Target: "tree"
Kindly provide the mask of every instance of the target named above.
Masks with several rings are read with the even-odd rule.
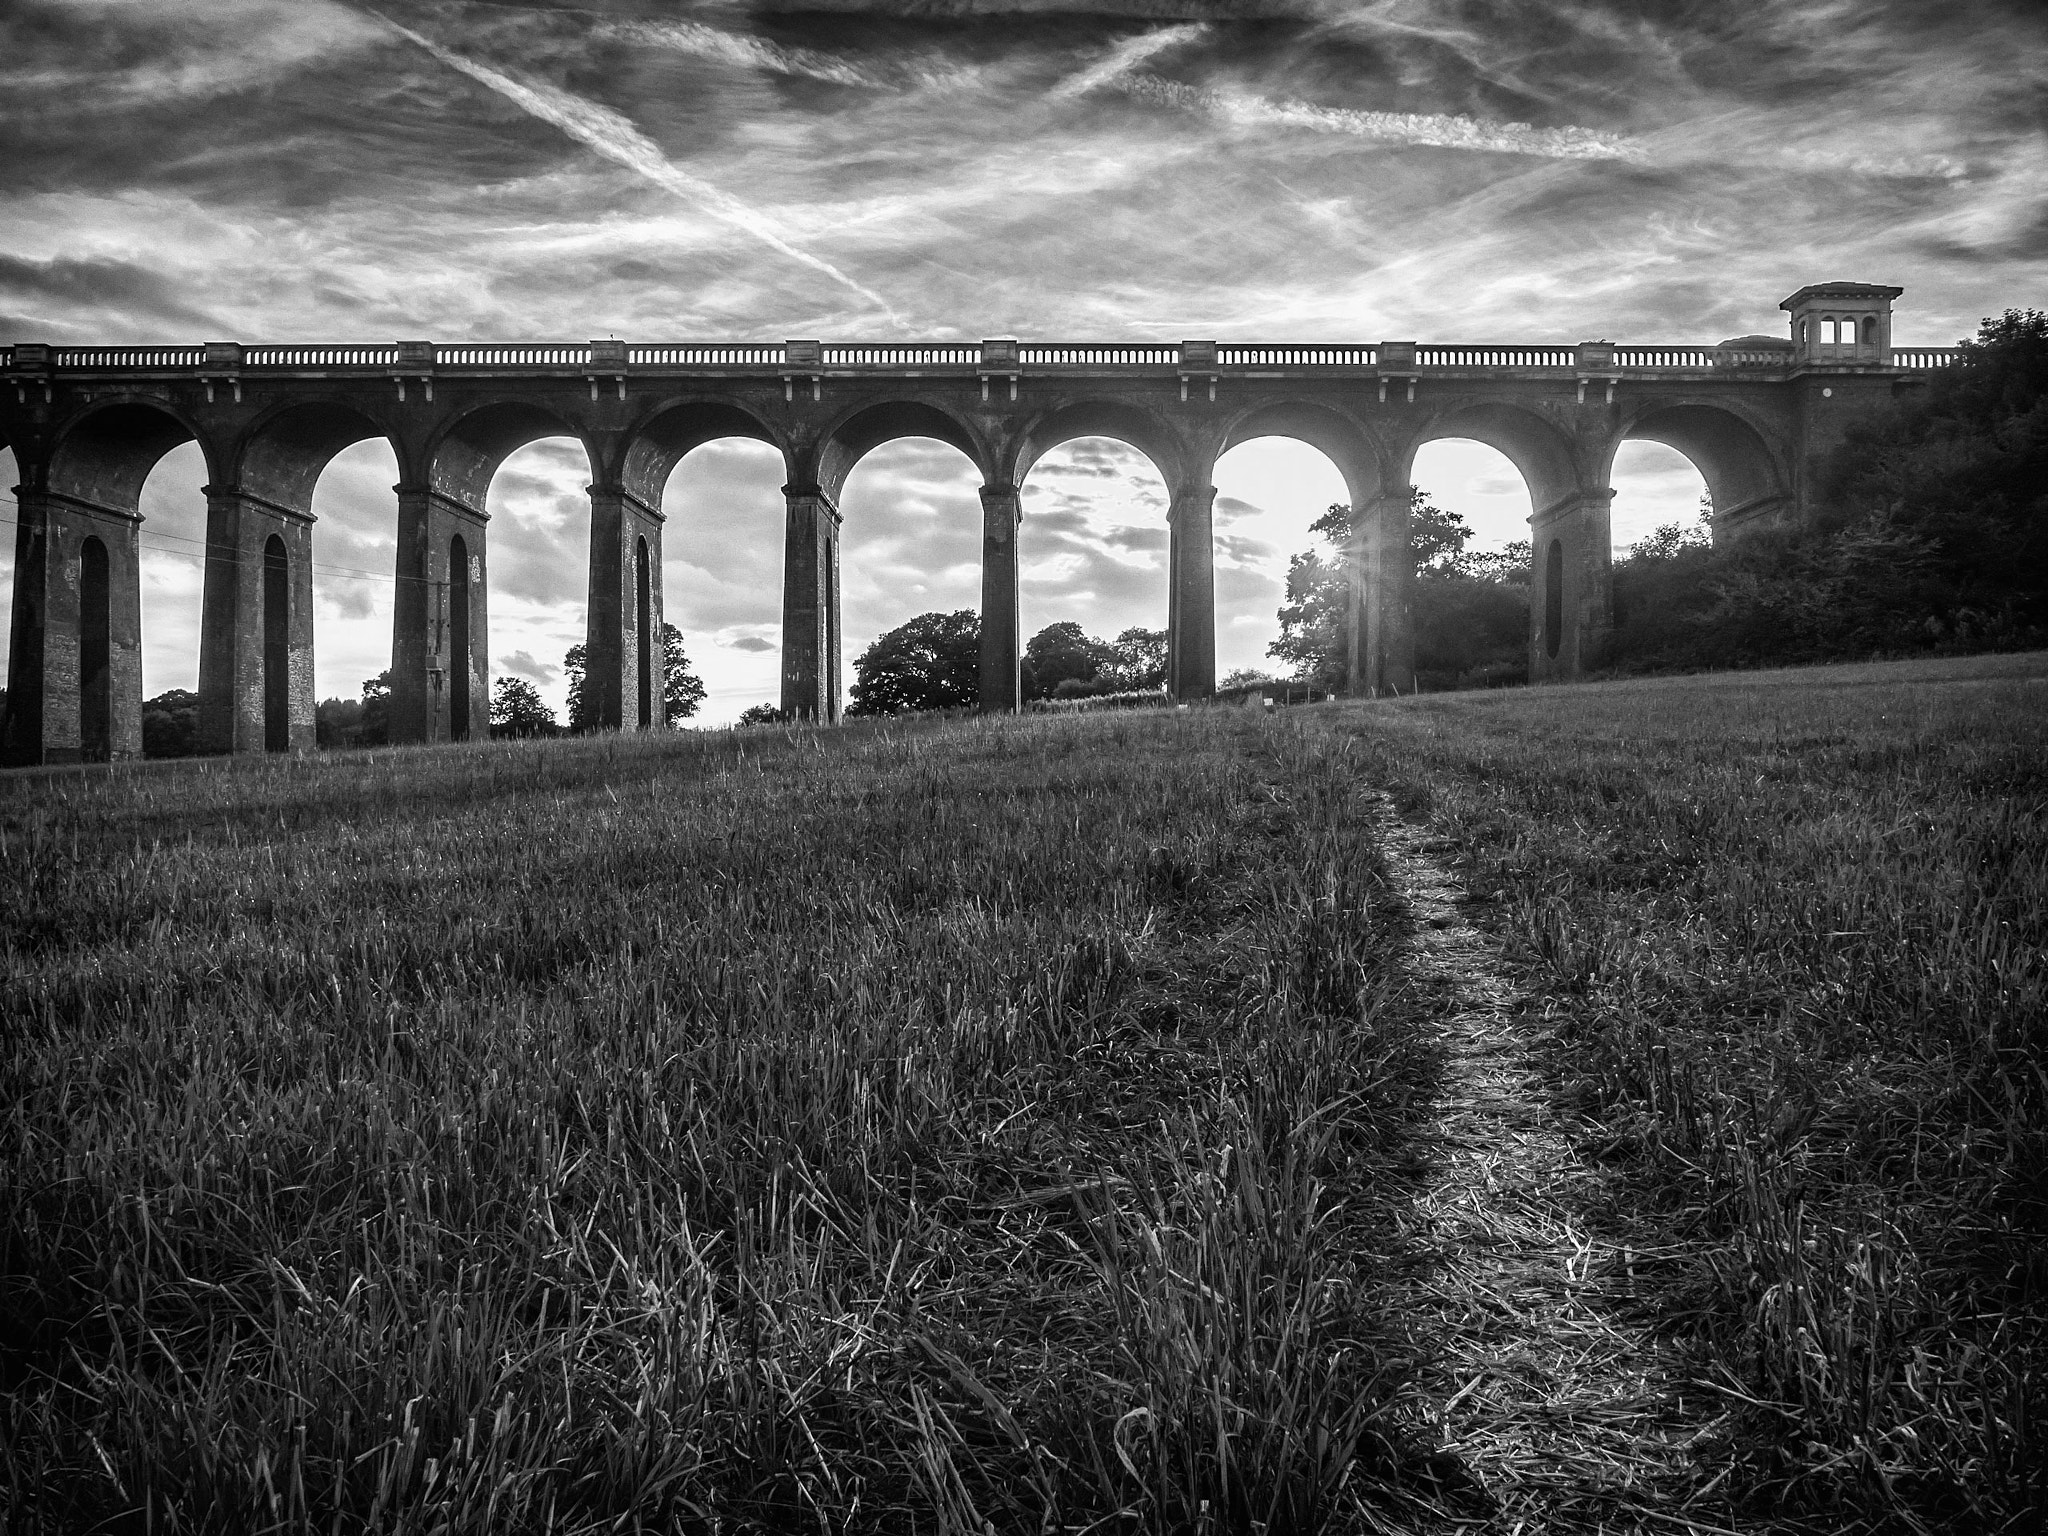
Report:
[[[739,716],[735,724],[743,727],[785,723],[787,717],[779,707],[770,703],[762,703],[746,708]]]
[[[980,615],[969,609],[949,614],[926,613],[877,638],[853,664],[857,679],[852,688],[848,715],[876,715],[974,705],[979,695]]]
[[[1114,660],[1110,668],[1120,689],[1132,691],[1163,688],[1168,675],[1168,631],[1131,627],[1119,633],[1113,644]]]
[[[671,728],[677,728],[682,720],[697,714],[706,696],[706,686],[691,670],[684,648],[682,634],[676,626],[664,623],[661,628],[665,670],[664,700],[667,720]]]
[[[144,701],[142,708],[142,729],[144,756],[151,758],[179,757],[192,755],[198,751],[198,729],[199,695],[188,690],[172,689]]]
[[[388,670],[362,683],[360,699],[329,698],[318,702],[315,713],[317,744],[322,748],[341,748],[382,745],[387,742],[389,733],[389,690],[390,674]]]
[[[1046,626],[1026,643],[1023,659],[1026,698],[1053,697],[1066,682],[1093,684],[1106,667],[1114,666],[1118,655],[1114,647],[1084,633],[1078,622],[1063,621]],[[1078,691],[1070,689],[1062,696],[1075,697]]]
[[[490,714],[491,734],[495,737],[526,737],[554,735],[558,728],[554,715],[529,681],[504,675],[495,682]]]
[[[1268,655],[1291,665],[1298,681],[1331,691],[1346,685],[1353,624],[1345,554],[1354,533],[1350,506],[1334,503],[1309,528],[1329,545],[1328,553],[1314,549],[1290,557],[1284,602],[1279,611],[1280,636],[1268,646]]]
[[[587,646],[579,642],[565,652],[564,669],[567,680],[567,730],[573,734],[583,734],[597,728],[596,701],[586,679]]]

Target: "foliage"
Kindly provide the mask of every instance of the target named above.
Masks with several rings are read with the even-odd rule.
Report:
[[[1283,604],[1279,611],[1280,636],[1268,646],[1267,654],[1291,666],[1296,680],[1324,690],[1336,691],[1347,686],[1353,622],[1345,555],[1354,533],[1350,506],[1334,503],[1309,528],[1329,545],[1328,553],[1314,549],[1291,556]]]
[[[1279,681],[1268,672],[1254,668],[1238,668],[1224,675],[1217,683],[1218,692],[1224,692]]]
[[[1409,518],[1417,571],[1412,596],[1418,682],[1432,689],[1526,681],[1530,545],[1525,541],[1498,552],[1465,553],[1471,530],[1458,515],[1434,506],[1419,488],[1412,495]],[[1345,558],[1355,533],[1350,508],[1336,504],[1311,526],[1328,547],[1296,555],[1290,561],[1285,602],[1279,612],[1281,635],[1268,647],[1268,654],[1291,665],[1295,679],[1317,690],[1336,692],[1347,687],[1353,618]]]
[[[1078,622],[1060,621],[1046,627],[1027,640],[1022,659],[1023,694],[1026,699],[1081,696],[1091,691],[1098,676],[1118,662],[1117,648],[1084,633]],[[1061,689],[1070,683],[1082,685],[1062,693]]]
[[[495,681],[490,713],[490,729],[493,737],[513,737],[552,736],[559,729],[552,710],[547,706],[532,683],[518,677],[502,676]]]
[[[0,857],[0,1106],[0,1366],[7,1437],[0,1525],[23,1536],[96,1529],[515,1531],[1337,1531],[1418,1527],[1393,1414],[1413,1347],[1370,1298],[1397,1255],[1404,1130],[1429,1073],[1424,1030],[1388,1002],[1397,930],[1374,841],[1371,791],[1350,763],[1276,743],[1242,715],[1129,712],[1089,720],[889,721],[831,732],[667,733],[419,748],[396,760],[239,761],[17,784]]]
[[[960,610],[949,614],[925,613],[874,640],[853,664],[857,679],[850,691],[849,716],[876,715],[971,706],[978,702],[980,617],[974,610]]]
[[[788,718],[779,706],[765,702],[748,707],[741,712],[736,721],[737,726],[746,727],[784,723]]]
[[[1133,626],[1121,631],[1112,643],[1115,660],[1104,669],[1120,691],[1140,691],[1164,688],[1167,679],[1169,638],[1166,630]]]
[[[1985,321],[1956,364],[1937,373],[1920,397],[1850,427],[1825,476],[1824,505],[1811,527],[1747,531],[1711,551],[1665,528],[1616,566],[1615,663],[1624,670],[1749,666],[1934,650],[2010,649],[2048,639],[2048,314],[2015,310]]]
[[[566,706],[567,729],[571,734],[582,735],[597,729],[599,717],[598,701],[587,680],[587,644],[579,643],[566,650],[563,665],[567,686]]]
[[[695,674],[685,653],[682,634],[676,626],[664,622],[661,629],[665,673],[664,698],[666,717],[671,729],[698,713],[706,696],[706,685]]]
[[[2048,1011],[2048,724],[2029,656],[1699,678],[1488,699],[1426,698],[1373,711],[1369,730],[1336,721],[1362,756],[1360,772],[1451,842],[1533,984],[1548,1076],[1589,1124],[1585,1145],[1617,1179],[1610,1206],[1588,1214],[1633,1247],[1641,1268],[1614,1278],[1616,1304],[1680,1333],[1729,1417],[1699,1465],[1737,1509],[1713,1528],[1977,1533],[2039,1528],[2048,1400]]]
[[[363,682],[359,700],[348,700],[337,698],[320,701],[316,708],[316,741],[321,748],[362,747],[384,745],[389,741],[390,674],[389,669]]]
[[[144,756],[151,758],[166,758],[192,756],[198,751],[198,720],[200,701],[198,694],[188,690],[172,689],[144,701],[142,707],[142,732]]]

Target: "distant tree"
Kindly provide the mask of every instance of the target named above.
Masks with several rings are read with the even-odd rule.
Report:
[[[1265,671],[1253,668],[1237,668],[1220,678],[1217,685],[1220,690],[1227,691],[1270,683],[1278,681]]]
[[[361,687],[361,712],[354,745],[371,746],[389,744],[390,734],[391,672],[387,669],[375,677],[364,681]]]
[[[151,758],[167,758],[193,755],[198,749],[198,728],[199,696],[190,690],[172,689],[144,701],[142,708],[142,729],[144,756]]]
[[[854,663],[857,680],[850,691],[849,715],[878,715],[972,705],[978,699],[980,616],[970,609],[949,614],[925,613],[877,638]]]
[[[495,682],[490,714],[491,736],[517,738],[554,735],[558,728],[553,712],[544,702],[533,684],[522,678],[502,676]]]
[[[597,728],[596,701],[586,681],[587,646],[580,643],[569,648],[565,654],[564,666],[567,682],[567,730],[573,734],[583,734]]]
[[[736,724],[740,726],[757,726],[783,723],[787,718],[784,713],[778,706],[768,703],[762,703],[746,708],[737,719]]]
[[[1079,623],[1064,620],[1045,627],[1027,641],[1022,658],[1026,681],[1024,691],[1026,698],[1055,697],[1064,683],[1075,682],[1092,685],[1105,668],[1114,666],[1118,658],[1115,647],[1084,633]],[[1068,690],[1064,697],[1078,696],[1076,690]]]
[[[684,650],[682,634],[676,626],[664,623],[661,630],[665,664],[665,683],[664,696],[667,720],[671,728],[677,728],[681,721],[697,714],[706,696],[706,686],[693,672]]]
[[[1113,672],[1117,684],[1122,690],[1138,691],[1163,687],[1168,677],[1168,631],[1131,627],[1119,633],[1113,643],[1114,661],[1104,670]]]

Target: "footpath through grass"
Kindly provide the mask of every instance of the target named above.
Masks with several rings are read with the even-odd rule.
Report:
[[[1529,980],[1556,1087],[1604,1128],[1583,1150],[1615,1170],[1608,1230],[1651,1241],[1618,1286],[1637,1315],[1687,1344],[1698,1380],[1727,1416],[1697,1450],[1740,1523],[1824,1530],[2035,1531],[2048,1511],[2048,654],[2036,654],[1439,697],[1317,717],[1317,725],[1362,751],[1361,768],[1461,850],[1461,870]]]
[[[932,1531],[1366,1529],[1425,1508],[1389,1409],[1409,1369],[1399,1325],[1365,1305],[1388,1254],[1382,1185],[1431,1064],[1384,997],[1397,926],[1351,761],[1240,711],[418,749],[320,760],[169,765],[0,783],[5,1042],[0,1074],[0,1357],[8,1530],[673,1530]]]

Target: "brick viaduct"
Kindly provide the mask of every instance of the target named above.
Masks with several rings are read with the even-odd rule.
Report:
[[[1335,462],[1362,517],[1353,562],[1355,692],[1411,689],[1409,477],[1416,450],[1434,438],[1473,438],[1503,451],[1526,479],[1533,506],[1531,677],[1567,680],[1598,664],[1610,620],[1609,469],[1622,441],[1645,438],[1675,446],[1701,470],[1713,500],[1716,536],[1806,513],[1821,460],[1849,421],[1951,360],[1949,351],[1893,351],[1890,286],[1831,282],[1790,297],[1790,340],[1753,337],[1714,346],[1533,346],[1138,344],[696,344],[56,347],[20,343],[1,353],[0,436],[21,470],[4,756],[13,764],[120,758],[141,751],[139,495],[152,466],[172,447],[197,439],[209,472],[200,680],[202,746],[213,751],[303,750],[314,745],[311,498],[324,465],[348,444],[385,436],[401,465],[391,715],[394,740],[438,741],[484,735],[489,709],[486,491],[500,462],[526,442],[563,434],[581,440],[592,467],[586,674],[604,725],[633,729],[661,724],[661,496],[671,469],[697,445],[732,435],[769,442],[787,471],[781,705],[794,715],[832,721],[840,712],[839,494],[853,465],[876,445],[904,436],[934,437],[966,453],[983,478],[982,708],[1018,708],[1020,486],[1043,453],[1076,436],[1112,436],[1146,453],[1170,490],[1169,688],[1177,699],[1204,698],[1215,685],[1210,472],[1222,452],[1261,435],[1302,439]]]

